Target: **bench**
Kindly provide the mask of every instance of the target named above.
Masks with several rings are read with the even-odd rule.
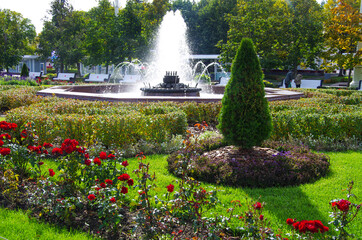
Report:
[[[109,74],[89,74],[89,76],[83,80],[86,82],[108,82],[111,75]]]
[[[57,77],[53,78],[54,81],[68,81],[74,83],[75,81],[75,73],[59,73],[58,72]]]
[[[41,78],[42,74],[42,72],[29,72],[29,78],[33,79],[37,79]]]
[[[308,80],[302,79],[300,88],[318,88],[322,87],[323,81],[324,80]],[[295,85],[294,78],[291,82],[291,86],[292,88],[296,88],[296,83]],[[285,88],[284,79],[283,80],[281,85],[279,85],[279,88]]]
[[[141,80],[141,75],[124,75],[123,82],[137,82]]]
[[[359,81],[359,86],[357,90],[362,91],[362,80]]]

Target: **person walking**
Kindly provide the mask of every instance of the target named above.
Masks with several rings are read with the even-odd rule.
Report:
[[[303,76],[301,74],[297,74],[297,75],[294,81],[296,85],[296,88],[300,88],[301,84],[301,80]]]

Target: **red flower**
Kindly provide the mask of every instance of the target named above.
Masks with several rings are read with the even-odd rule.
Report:
[[[40,166],[44,164],[44,162],[38,162],[39,167]]]
[[[113,154],[109,154],[108,157],[110,159],[114,159],[115,157],[115,155]]]
[[[95,199],[96,198],[94,194],[90,194],[88,197],[89,200],[91,201]]]
[[[347,200],[342,199],[340,200],[336,203],[337,207],[340,211],[348,211],[349,209],[350,204],[352,203]]]
[[[100,185],[102,188],[106,188],[106,184],[104,183],[100,183]]]
[[[89,159],[86,159],[85,161],[85,165],[90,166],[91,162]]]
[[[259,218],[261,221],[265,218],[264,217],[263,215],[260,215]]]
[[[110,179],[106,179],[105,181],[108,185],[112,185],[113,183],[114,182]]]
[[[57,155],[62,155],[63,154],[63,150],[60,148],[53,148],[52,153],[52,154],[56,155],[59,154]]]
[[[130,178],[130,176],[126,173],[121,175],[118,177],[119,180],[124,181],[128,181]]]
[[[3,130],[11,130],[12,128],[14,131],[17,126],[17,124],[13,123],[9,123],[5,121],[1,121],[0,124],[0,128]]]
[[[54,146],[50,143],[48,143],[44,142],[43,145],[44,146],[42,147],[49,148]]]
[[[22,130],[22,133],[21,131],[20,135],[22,138],[26,138],[27,136],[27,130]]]
[[[166,187],[168,192],[170,192],[170,193],[174,191],[174,185],[171,184]]]
[[[69,154],[77,150],[77,146],[79,145],[79,142],[74,139],[70,140],[72,139],[65,139],[61,146],[61,149],[67,153],[68,154]]]
[[[126,161],[123,161],[122,164],[122,166],[126,167],[130,164]]]
[[[0,137],[0,139],[9,139],[10,141],[11,137],[8,133],[4,133],[6,134],[1,134]]]
[[[10,148],[0,148],[0,154],[3,156],[9,155],[11,151]]]
[[[318,233],[319,231],[322,233],[323,233],[329,230],[329,228],[323,225],[321,221],[317,220],[301,220],[303,221],[295,222],[293,225],[294,229],[299,231],[301,233],[309,232],[314,233]]]
[[[101,152],[99,155],[100,159],[104,160],[105,159],[107,158],[107,153],[105,152]]]
[[[93,163],[98,165],[99,167],[101,164],[101,163],[100,159],[96,157],[93,161]]]
[[[262,204],[259,202],[255,202],[257,203],[252,206],[257,210],[261,209],[262,208]]]
[[[289,217],[286,221],[287,224],[289,225],[293,225],[294,224],[294,220],[290,218]]]
[[[113,197],[109,200],[113,203],[117,202],[115,201],[117,200]]]
[[[50,153],[46,150],[43,150],[44,155],[45,154],[49,154]]]
[[[129,186],[133,186],[134,184],[134,180],[133,179],[129,179],[127,182],[127,183]]]
[[[0,142],[0,147],[3,146],[4,143],[1,139]]]
[[[121,192],[121,193],[126,194],[128,193],[128,188],[126,187],[122,187]]]
[[[52,178],[55,174],[55,171],[54,173],[53,169],[49,169],[49,174]]]

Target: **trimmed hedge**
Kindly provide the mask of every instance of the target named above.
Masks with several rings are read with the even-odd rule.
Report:
[[[81,143],[88,146],[97,143],[101,144],[106,147],[118,147],[123,148],[141,141],[160,143],[170,140],[173,135],[184,134],[187,127],[187,122],[185,113],[175,107],[152,104],[135,104],[103,102],[92,102],[66,99],[68,100],[55,99],[49,102],[34,104],[28,107],[22,107],[8,112],[7,120],[15,123],[21,126],[30,122],[35,130],[40,142],[56,142],[67,138],[76,139]]]

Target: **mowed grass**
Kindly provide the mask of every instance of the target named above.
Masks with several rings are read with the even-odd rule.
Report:
[[[0,208],[0,237],[10,240],[51,240],[86,240],[95,239],[85,233],[77,231],[69,231],[66,229],[51,225],[50,224],[40,223],[34,219],[29,218],[27,214],[21,210],[17,211],[11,211],[6,209]]]
[[[233,206],[229,203],[233,200],[240,200],[244,206],[233,213],[237,214],[245,211],[247,199],[266,203],[263,213],[266,220],[270,221],[274,230],[280,229],[283,233],[291,232],[291,228],[285,222],[287,218],[295,218],[298,220],[320,220],[326,225],[332,220],[329,216],[331,209],[329,203],[331,200],[339,198],[346,198],[347,191],[343,191],[351,180],[355,182],[353,192],[359,199],[352,199],[352,202],[362,203],[362,152],[347,152],[339,153],[327,152],[331,159],[330,173],[325,177],[313,183],[301,185],[296,187],[270,188],[263,189],[257,188],[253,189],[240,187],[238,188],[202,183],[202,186],[210,190],[215,189],[219,191],[218,196],[220,203],[217,208],[209,211],[207,216],[214,216],[227,215],[226,209]],[[150,163],[150,173],[155,173],[157,178],[155,183],[157,186],[151,194],[161,197],[167,193],[166,186],[171,183],[175,185],[175,191],[179,190],[176,182],[178,179],[167,171],[167,155],[153,155],[147,157],[145,161]],[[3,217],[0,215],[0,236],[5,237],[12,232],[5,229],[15,229],[22,228],[25,230],[15,230],[19,233],[28,229],[43,229],[44,224],[29,220],[22,212],[24,220],[17,220],[13,222],[5,220],[6,223],[2,223]],[[86,235],[64,232],[55,227],[49,227],[50,233],[59,234],[59,238],[64,239],[91,239]],[[349,230],[356,235],[356,239],[362,239],[362,213],[354,220]],[[138,162],[137,158],[126,159],[130,164],[128,167],[128,172],[136,181],[136,176],[131,172],[138,167]],[[38,237],[39,233],[35,230],[26,234],[27,238],[22,238],[17,234],[7,239],[47,239]],[[46,161],[44,171],[46,172],[48,168],[52,168],[56,171],[57,165],[53,160]],[[134,199],[138,196],[136,189],[129,191],[129,198]],[[19,212],[9,211],[1,209],[1,215],[3,210],[11,213],[9,214],[20,214]],[[40,236],[47,236],[47,230],[43,230]],[[233,221],[233,227],[239,226],[238,221]],[[333,228],[328,234],[334,233]],[[53,237],[48,239],[58,239]],[[3,226],[9,224],[6,228]]]

